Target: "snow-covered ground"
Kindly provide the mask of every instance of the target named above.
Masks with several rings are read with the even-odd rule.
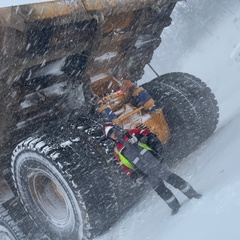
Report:
[[[189,201],[183,194],[174,189],[172,189],[183,205],[178,214],[172,217],[170,211],[163,201],[153,192],[148,195],[107,233],[95,240],[177,240],[181,239],[188,240],[225,240],[227,239],[236,240],[240,239],[239,234],[240,212],[240,167],[240,61],[240,2],[236,0],[236,5],[230,11],[226,11],[222,16],[209,37],[205,38],[198,42],[194,50],[185,55],[181,60],[181,64],[177,68],[173,68],[172,71],[180,71],[192,73],[205,81],[211,88],[219,102],[220,112],[219,126],[215,134],[196,151],[192,154],[179,166],[175,170],[178,174],[190,182],[197,190],[203,194],[203,198],[199,200],[194,199]],[[155,77],[153,73],[147,72],[145,78]],[[158,70],[159,66],[155,65],[153,60],[153,66]],[[155,59],[159,55],[156,52]]]

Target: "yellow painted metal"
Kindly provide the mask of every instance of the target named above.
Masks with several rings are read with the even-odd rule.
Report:
[[[104,69],[103,69],[96,74],[103,74],[103,76],[99,79],[97,81],[93,81],[91,84],[93,93],[99,96],[102,96],[107,94],[111,92],[111,90],[115,90],[116,91],[119,84],[116,80],[111,74],[107,74],[109,68],[107,67]],[[94,74],[89,74],[92,75]]]
[[[111,15],[107,18],[103,28],[104,32],[110,32],[119,29],[124,29],[128,27],[130,25],[133,18],[133,12],[123,12],[125,13],[114,14],[116,15]]]
[[[29,15],[31,19],[37,20],[58,17],[71,14],[77,11],[80,12],[85,10],[83,5],[82,5],[80,1],[79,4],[74,7],[71,7],[63,3],[58,1],[55,1],[53,2],[38,3],[29,5],[27,6],[31,9],[29,9],[32,13]]]
[[[143,110],[143,107],[139,108],[138,108],[131,112],[116,120],[114,119],[115,122],[120,125],[124,128],[129,128],[129,123],[133,122],[130,124],[130,128],[137,128],[140,126],[138,125],[143,125],[153,133],[156,134],[159,139],[163,144],[167,143],[170,137],[170,132],[169,127],[164,116],[162,109],[158,109],[152,113],[151,112],[150,117],[146,118],[142,115],[141,111]],[[137,114],[141,116],[142,117],[137,117],[135,115]],[[134,121],[134,117],[136,117],[136,121]]]
[[[11,26],[12,24],[11,20],[14,15],[20,16],[21,15],[23,19],[34,20],[38,20],[49,19],[73,14],[74,13],[80,14],[84,14],[96,11],[110,13],[106,15],[112,15],[112,13],[126,14],[126,13],[142,8],[146,5],[152,6],[156,5],[158,6],[169,3],[180,1],[178,0],[130,0],[126,1],[112,0],[80,0],[71,6],[64,3],[60,1],[42,2],[12,7],[0,8],[0,26],[6,25]],[[120,18],[116,21],[124,20],[126,26],[129,21],[129,15],[125,18]],[[13,13],[12,8],[15,8]],[[17,13],[20,9],[20,14]]]
[[[130,119],[133,115],[137,113],[141,113],[141,111],[143,108],[144,107],[139,107],[141,108],[138,108],[127,114],[122,116],[123,117],[119,118],[120,123],[123,124],[124,124],[124,122]]]
[[[13,9],[11,8],[0,8],[0,27],[12,27],[20,31],[24,31],[26,26],[26,24],[24,20],[21,16],[14,14],[13,13]]]
[[[120,126],[125,129],[130,129],[137,128],[141,125],[145,127],[155,134],[156,134],[159,139],[163,144],[167,143],[170,137],[170,132],[169,127],[164,116],[162,109],[157,109],[152,112],[150,110],[154,105],[154,101],[152,98],[149,100],[142,106],[138,108],[134,107],[129,101],[129,98],[136,97],[144,89],[141,87],[135,88],[131,94],[130,94],[128,90],[133,84],[127,80],[125,82],[131,84],[127,87],[124,87],[124,82],[121,86],[122,91],[114,92],[105,96],[100,99],[98,111],[101,113],[107,108],[111,109],[115,114],[117,118],[113,119],[113,121]],[[105,85],[109,84],[109,82],[106,82]]]
[[[118,96],[115,94],[113,98],[111,95],[105,97],[105,101],[102,106],[99,107],[98,111],[101,112],[105,110],[108,106],[118,116],[112,121],[119,125],[125,129],[131,129],[139,127],[141,125],[143,125],[152,132],[156,134],[159,139],[163,144],[167,143],[170,137],[170,132],[169,127],[164,116],[162,109],[158,109],[151,113],[144,112],[144,106],[138,108],[134,107],[129,103],[125,103],[119,100],[123,99],[123,94]]]
[[[130,0],[126,1],[114,0],[82,0],[83,3],[86,9],[86,10],[91,11],[96,10],[103,11],[108,9],[112,9],[116,8],[119,12],[128,12],[126,11],[137,9],[144,6],[145,5],[156,5],[156,4],[160,5],[165,4],[169,2],[174,2],[170,0]]]
[[[170,137],[170,130],[163,113],[162,109],[157,109],[156,111],[150,114],[151,116],[151,118],[146,121],[145,124],[151,132],[155,133],[159,139],[163,144],[167,143]]]
[[[104,104],[105,108],[108,107],[113,111],[115,111],[119,109],[123,106],[125,97],[122,91],[118,91],[114,93],[106,96],[101,99],[102,103]],[[98,110],[101,112],[101,109],[104,109],[102,108]]]

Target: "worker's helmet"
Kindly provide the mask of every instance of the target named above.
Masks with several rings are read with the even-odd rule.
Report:
[[[102,128],[104,135],[109,138],[113,132],[114,130],[114,124],[112,123],[106,123]]]

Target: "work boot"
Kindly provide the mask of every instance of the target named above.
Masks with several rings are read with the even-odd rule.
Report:
[[[168,205],[172,210],[171,214],[173,215],[177,214],[181,206],[179,202],[175,196],[172,196],[174,197],[170,197],[172,198],[166,201],[166,202]]]
[[[161,197],[172,210],[172,215],[176,214],[181,206],[177,199],[173,194],[171,190],[167,188],[162,180],[158,182],[160,183],[159,184],[155,189],[156,193]]]
[[[184,194],[190,199],[194,198],[199,199],[203,196],[202,195],[195,191],[189,183],[184,189],[181,189],[181,190],[183,193]]]
[[[192,197],[193,198],[200,199],[202,196],[202,194],[195,192]]]
[[[180,206],[179,207],[172,210],[171,215],[174,215],[178,213]]]

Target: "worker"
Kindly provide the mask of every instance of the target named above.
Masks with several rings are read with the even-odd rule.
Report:
[[[120,87],[121,89],[116,92],[114,92],[103,98],[99,100],[98,105],[98,110],[102,115],[104,117],[111,121],[118,118],[116,111],[117,111],[123,107],[123,105],[127,103],[131,103],[134,107],[138,108],[142,107],[144,111],[150,112],[150,113],[156,110],[155,106],[154,101],[151,96],[145,89],[141,87],[137,87],[136,84],[133,83],[129,80],[124,80],[121,85]]]
[[[127,102],[129,102],[134,106],[138,108],[141,107],[143,107],[143,109],[150,112],[155,110],[155,106],[154,101],[151,96],[147,91],[147,90],[140,86],[140,87],[133,83],[129,80],[124,80],[122,83],[121,88],[124,93],[126,101]]]
[[[166,203],[172,210],[172,215],[177,213],[181,205],[170,189],[165,186],[164,181],[170,184],[174,187],[178,189],[190,199],[195,198],[199,199],[202,195],[196,192],[191,185],[176,174],[172,172],[168,166],[164,163],[162,158],[159,159],[162,149],[160,141],[146,129],[135,129],[129,130],[123,133],[119,127],[112,123],[106,123],[103,127],[103,131],[106,137],[114,141],[115,143],[114,154],[117,160],[126,174],[138,184],[140,184],[147,181],[155,191]]]

